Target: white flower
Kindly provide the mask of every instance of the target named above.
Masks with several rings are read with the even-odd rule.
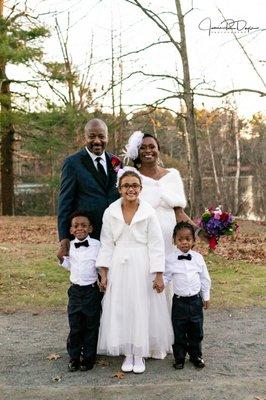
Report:
[[[141,145],[143,139],[144,133],[140,131],[135,131],[129,138],[128,142],[126,145],[124,150],[123,151],[122,156],[124,159],[124,163],[128,164],[129,160],[135,160],[138,156],[138,152]]]

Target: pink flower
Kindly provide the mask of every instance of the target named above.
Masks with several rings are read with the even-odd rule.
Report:
[[[223,212],[219,211],[215,210],[213,213],[213,215],[214,213],[213,218],[219,220],[222,213]]]

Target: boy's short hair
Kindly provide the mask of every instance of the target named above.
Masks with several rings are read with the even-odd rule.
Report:
[[[78,211],[74,211],[70,216],[70,225],[72,224],[72,220],[76,217],[84,217],[88,219],[90,225],[92,225],[92,219],[88,212],[87,212],[83,210],[76,210]]]
[[[176,224],[173,231],[173,237],[174,239],[177,233],[177,232],[184,228],[186,228],[190,230],[192,234],[194,242],[195,240],[195,230],[193,225],[186,221],[181,221]]]

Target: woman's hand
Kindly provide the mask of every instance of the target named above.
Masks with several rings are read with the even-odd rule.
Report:
[[[155,278],[153,282],[153,289],[154,289],[159,293],[163,292],[164,288],[163,273],[161,272],[157,272]]]

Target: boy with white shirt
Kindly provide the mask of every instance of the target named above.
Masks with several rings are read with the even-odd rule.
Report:
[[[67,348],[70,358],[68,368],[71,372],[79,370],[84,371],[92,369],[95,363],[99,326],[101,307],[101,295],[97,283],[97,279],[98,275],[95,263],[100,247],[100,241],[90,238],[89,234],[92,232],[92,228],[89,217],[85,212],[77,211],[72,214],[70,218],[71,222],[70,233],[75,237],[70,243],[69,256],[60,260],[62,266],[70,271],[70,280],[71,284],[68,290],[68,317],[70,330],[67,341]],[[80,362],[81,353],[82,351],[82,359]]]
[[[173,351],[175,360],[174,369],[183,369],[185,360],[186,352],[190,357],[190,361],[198,368],[203,368],[205,365],[202,356],[201,344],[203,337],[203,312],[202,308],[207,309],[210,304],[210,294],[211,280],[203,256],[197,252],[192,250],[195,240],[194,227],[187,222],[180,222],[175,225],[173,235],[173,239],[177,249],[166,258],[166,265],[164,277],[165,285],[173,279],[173,289],[174,293],[172,307],[172,321],[175,339],[173,346]]]

